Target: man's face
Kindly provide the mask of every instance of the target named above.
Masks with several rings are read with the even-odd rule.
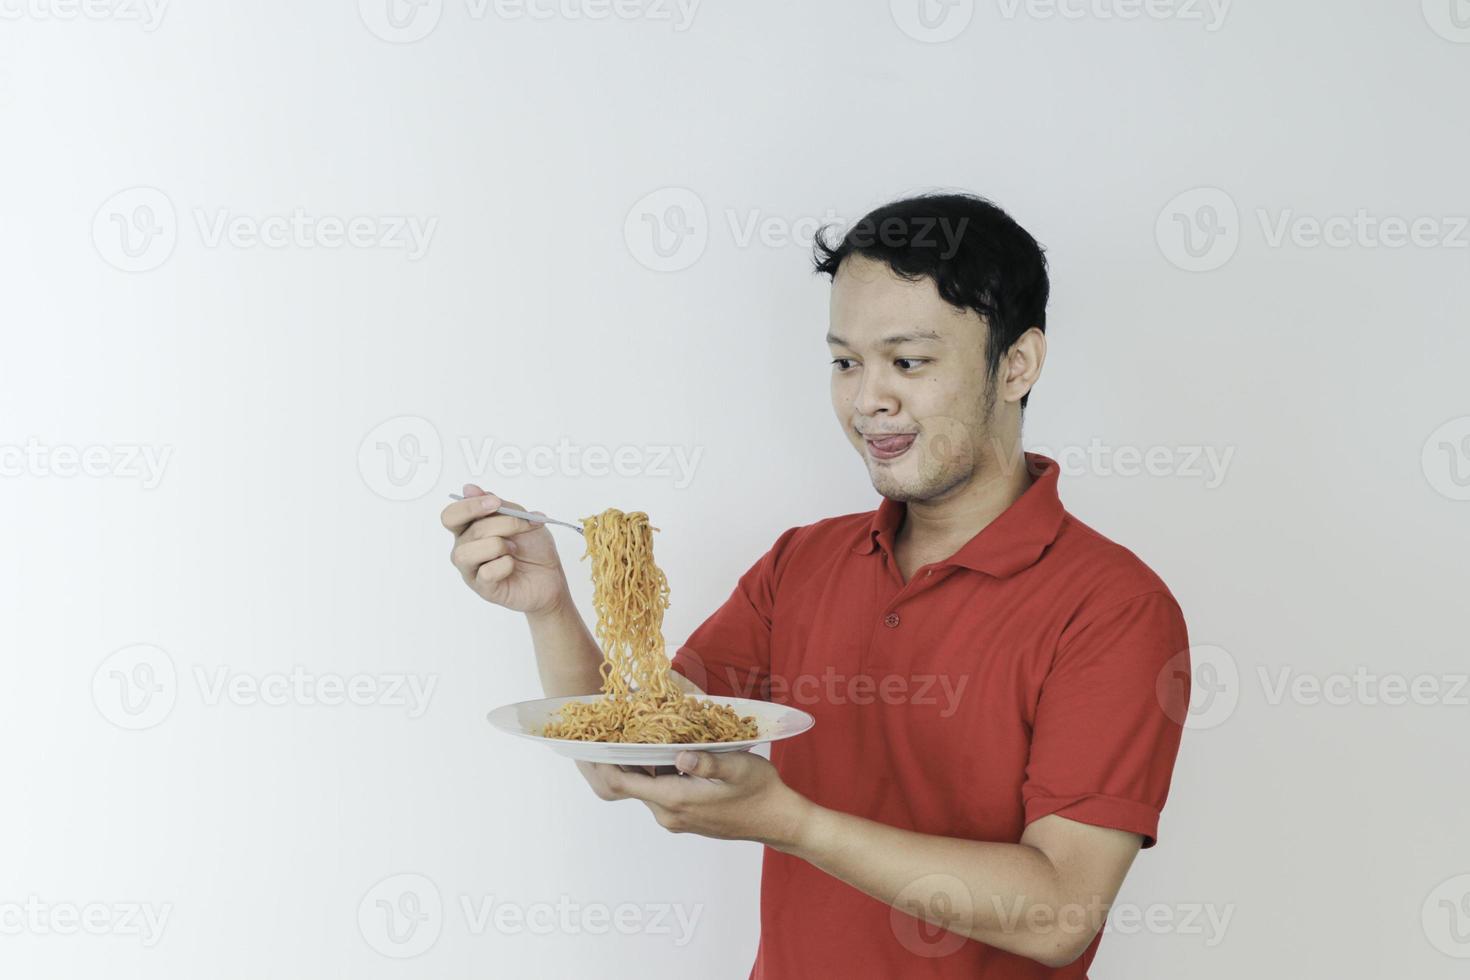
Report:
[[[866,462],[874,488],[884,496],[900,501],[937,499],[972,480],[983,461],[982,449],[989,445],[996,394],[986,364],[987,325],[979,314],[951,306],[940,297],[933,280],[904,281],[881,262],[852,254],[841,263],[831,291],[829,346],[833,360],[831,387],[834,411],[847,436]]]

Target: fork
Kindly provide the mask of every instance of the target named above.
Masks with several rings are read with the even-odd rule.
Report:
[[[567,527],[576,531],[580,534],[585,534],[584,530],[580,525],[531,513],[521,510],[504,506],[500,506],[494,513],[520,518],[534,523],[551,524]],[[455,500],[461,500],[465,499],[461,494],[450,493],[449,497]]]

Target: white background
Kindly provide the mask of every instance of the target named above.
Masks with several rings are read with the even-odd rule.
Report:
[[[524,622],[471,596],[453,572],[437,512],[465,479],[549,513],[576,518],[612,505],[651,513],[674,596],[666,632],[678,644],[784,528],[877,504],[827,405],[826,283],[811,275],[805,241],[816,221],[843,223],[904,192],[957,187],[995,198],[1046,245],[1052,266],[1051,353],[1027,418],[1027,445],[1072,454],[1061,492],[1072,512],[1136,551],[1169,582],[1211,669],[1181,752],[1157,848],[1140,855],[1119,902],[1163,925],[1105,937],[1094,977],[1462,976],[1470,956],[1470,921],[1465,610],[1470,481],[1465,83],[1470,82],[1470,10],[1463,0],[1297,4],[955,3],[814,2],[671,5],[488,7],[464,0],[389,9],[386,2],[125,5],[121,0],[0,0],[0,303],[0,623],[3,627],[0,972],[13,977],[744,977],[756,944],[759,847],[664,833],[638,803],[601,804],[567,763],[487,729],[489,707],[540,695]],[[265,703],[247,688],[296,670],[310,683],[374,684],[359,704]],[[534,476],[477,452],[565,444],[573,459]],[[382,907],[417,894],[422,928],[402,944],[381,934]],[[585,474],[588,446],[638,453],[632,476]],[[247,232],[298,212],[311,230],[271,247]],[[641,925],[629,936],[576,916],[626,904]],[[570,908],[572,929],[516,927],[513,914]],[[655,465],[660,445],[699,455],[691,480]],[[1312,240],[1312,223],[1362,213],[1337,246]],[[129,925],[129,903],[168,913],[160,936]],[[390,689],[408,675],[433,687],[419,713]],[[1127,453],[1159,447],[1168,466],[1127,476]],[[1392,678],[1437,691],[1426,703],[1393,704]],[[359,243],[332,245],[332,221],[368,220]],[[562,540],[583,610],[591,590],[575,547]],[[393,233],[397,218],[431,231],[417,251]],[[1394,227],[1422,218],[1417,241],[1393,247]],[[1188,457],[1210,450],[1229,464],[1215,474]],[[465,906],[511,909],[479,925]],[[101,916],[90,935],[66,916]]]

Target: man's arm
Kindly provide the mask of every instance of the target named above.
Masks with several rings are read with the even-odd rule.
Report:
[[[644,799],[664,828],[720,838],[756,840],[798,856],[872,896],[957,933],[1048,964],[1069,962],[1084,951],[1095,936],[1139,848],[1152,844],[1167,790],[1188,704],[1188,677],[1160,691],[1159,680],[1189,646],[1181,612],[1168,591],[1158,587],[1099,609],[1076,623],[1057,651],[1037,704],[1021,797],[1024,832],[1016,844],[928,836],[822,808],[784,784],[771,763],[750,753],[683,753],[677,763],[683,772],[705,778],[651,778],[622,773],[611,783],[617,798]]]
[[[455,537],[450,559],[469,587],[487,601],[527,615],[541,682],[547,697],[593,694],[601,690],[601,652],[573,603],[552,534],[546,526],[496,512],[503,504],[519,507],[473,485],[466,485],[463,498],[445,507],[440,522]]]
[[[564,592],[559,600],[548,610],[526,614],[543,691],[549,697],[595,694],[601,691],[600,666],[603,660],[602,652],[575,606],[569,592]]]
[[[684,776],[650,776],[605,765],[591,765],[605,799],[642,799],[661,825],[672,832],[757,841],[800,858],[889,905],[955,933],[1054,967],[1070,963],[1083,953],[1098,932],[1142,841],[1140,834],[1077,822],[1054,814],[1038,818],[1026,828],[1019,843],[997,843],[921,834],[821,807],[785,785],[769,761],[750,752],[714,753],[684,752],[676,761]]]
[[[543,525],[496,513],[503,501],[469,484],[463,499],[443,509],[442,523],[455,537],[450,559],[469,586],[488,601],[526,614],[542,687],[548,698],[600,693],[603,655],[572,600],[551,532]],[[603,772],[579,760],[578,768],[597,794],[606,798]]]
[[[1085,824],[1052,814],[1030,824],[1017,844],[984,842],[921,834],[815,806],[788,851],[883,902],[949,931],[1057,968],[1072,962],[1086,950],[1099,930],[1142,842],[1138,834]]]
[[[442,524],[455,537],[450,559],[470,587],[489,602],[526,614],[541,682],[547,698],[600,693],[602,651],[573,603],[552,535],[544,525],[496,513],[501,504],[519,507],[473,485],[466,485],[463,498],[443,509]],[[689,693],[703,693],[699,686],[675,672],[676,681]]]

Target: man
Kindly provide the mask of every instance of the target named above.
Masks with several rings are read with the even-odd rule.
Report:
[[[997,206],[967,195],[930,195],[899,201],[869,214],[833,246],[818,237],[817,270],[831,277],[830,335],[833,409],[883,499],[878,509],[787,530],[741,579],[728,600],[678,650],[673,665],[691,691],[781,700],[816,715],[814,730],[772,745],[770,762],[752,753],[680,753],[677,775],[657,775],[578,763],[601,799],[641,799],[667,830],[764,843],[760,944],[752,976],[777,980],[835,977],[1085,978],[1107,913],[1138,850],[1154,845],[1188,702],[1187,635],[1180,610],[1163,582],[1134,555],[1066,514],[1057,496],[1057,463],[1021,450],[1021,414],[1045,362],[1046,262],[1036,241]],[[480,596],[527,614],[547,696],[598,692],[600,652],[572,603],[547,529],[490,512],[502,502],[488,494],[452,504],[442,517],[456,538],[452,561]]]

